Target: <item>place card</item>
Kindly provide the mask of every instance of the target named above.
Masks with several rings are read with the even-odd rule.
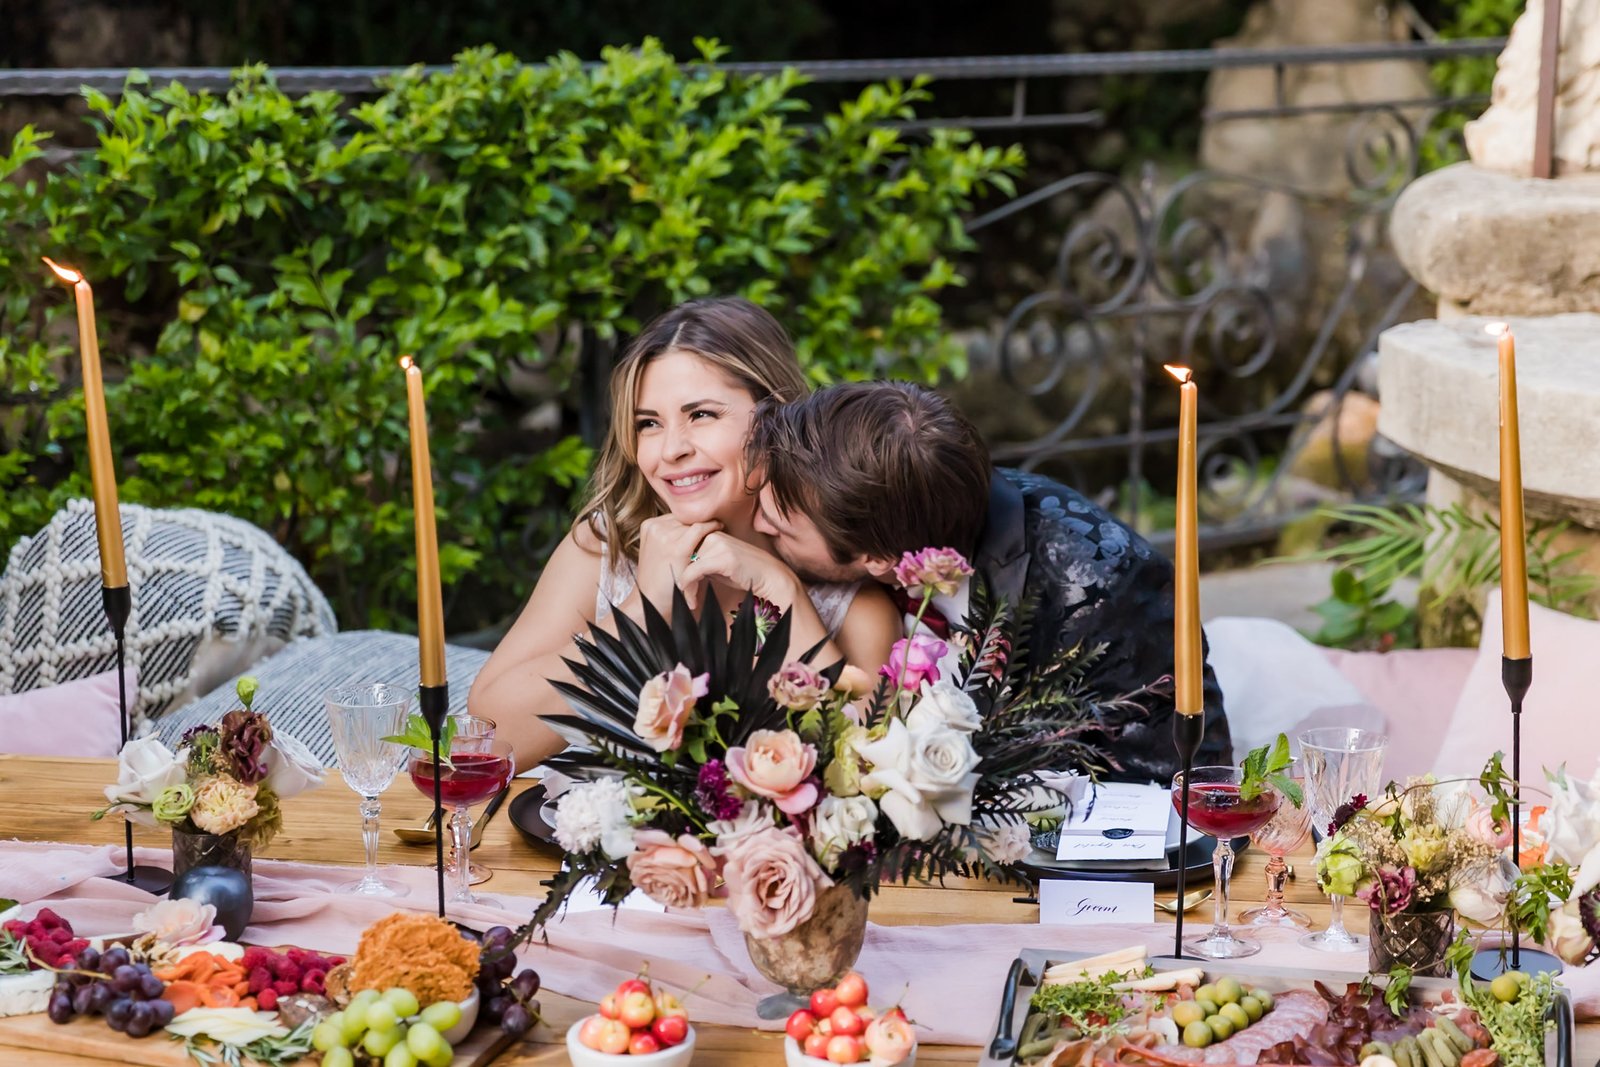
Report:
[[[1153,784],[1106,783],[1096,787],[1089,800],[1061,828],[1056,860],[1065,862],[1128,861],[1164,861],[1172,812],[1170,790]]]
[[[1040,923],[1054,925],[1090,925],[1116,923],[1151,923],[1155,922],[1154,901],[1154,884],[1146,882],[1113,882],[1044,879],[1039,882],[1037,894],[1040,904]]]

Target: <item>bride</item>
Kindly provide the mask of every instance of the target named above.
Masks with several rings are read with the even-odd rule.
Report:
[[[469,695],[469,712],[496,720],[498,735],[512,741],[518,766],[530,766],[563,749],[564,743],[539,717],[567,710],[550,679],[573,680],[562,658],[580,658],[572,637],[619,610],[642,623],[644,599],[669,615],[673,592],[702,550],[767,553],[769,540],[755,529],[757,498],[749,489],[744,450],[753,410],[764,399],[791,401],[809,392],[790,340],[771,314],[742,298],[691,300],[654,319],[631,343],[612,375],[611,424],[578,519],[552,555],[528,603],[475,679]],[[797,655],[833,633],[817,662],[845,661],[875,675],[899,635],[900,615],[876,583],[806,585],[774,561],[789,580],[765,584],[760,593],[782,610],[792,610],[791,650]],[[737,605],[748,590],[707,578],[720,605]],[[702,581],[684,587],[692,604],[702,600]]]

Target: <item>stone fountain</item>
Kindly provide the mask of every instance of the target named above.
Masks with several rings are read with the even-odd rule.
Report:
[[[1581,550],[1584,570],[1600,571],[1600,419],[1600,0],[1567,0],[1563,7],[1554,137],[1555,179],[1531,178],[1543,0],[1530,0],[1500,57],[1489,110],[1465,129],[1470,160],[1419,178],[1404,191],[1391,216],[1391,241],[1405,268],[1438,298],[1436,318],[1392,327],[1379,338],[1380,432],[1430,465],[1428,502],[1442,507],[1458,502],[1475,514],[1494,514],[1498,490],[1496,345],[1484,327],[1497,319],[1511,324],[1517,343],[1525,499],[1530,518],[1570,522],[1561,547]],[[1423,616],[1424,643],[1473,643],[1482,599]]]

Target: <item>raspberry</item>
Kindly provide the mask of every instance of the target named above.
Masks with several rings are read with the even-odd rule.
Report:
[[[278,997],[285,996],[291,996],[299,992],[297,984],[288,980],[280,979],[272,983],[271,989]]]
[[[48,908],[42,908],[35,917],[35,922],[42,924],[46,929],[55,928],[66,928],[70,933],[71,927],[61,917]]]
[[[257,1000],[259,1008],[266,1011],[273,1011],[277,1009],[278,1005],[278,993],[272,988],[267,988],[257,994]]]
[[[336,967],[342,965],[346,962],[346,958],[341,956],[335,956],[326,958],[331,967]]]
[[[272,955],[269,950],[256,946],[246,948],[240,961],[242,967],[247,973],[265,965]]]
[[[65,944],[74,939],[70,929],[62,927],[57,927],[50,930],[47,936],[48,941],[58,944]]]
[[[314,970],[306,973],[301,982],[301,992],[318,995],[323,995],[325,990],[324,972]]]
[[[272,977],[269,971],[263,966],[257,966],[248,971],[248,993],[257,994],[272,987]]]
[[[25,923],[24,930],[24,935],[31,938],[38,937],[43,937],[47,935],[49,929],[37,919]]]
[[[297,988],[303,972],[299,965],[286,958],[281,958],[272,968],[275,978],[281,980],[290,982]]]

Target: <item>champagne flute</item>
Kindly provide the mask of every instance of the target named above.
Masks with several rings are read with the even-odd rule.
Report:
[[[1354,728],[1322,728],[1304,732],[1298,738],[1306,782],[1307,804],[1311,811],[1314,827],[1329,828],[1338,808],[1359,794],[1374,798],[1381,787],[1381,774],[1387,741],[1386,735],[1374,731]],[[1329,928],[1301,939],[1302,944],[1322,951],[1341,952],[1365,950],[1366,938],[1351,934],[1343,924],[1344,896],[1329,894],[1331,912]]]
[[[1242,796],[1243,771],[1236,766],[1194,767],[1187,775],[1180,773],[1173,778],[1172,795],[1174,807],[1181,810],[1186,792],[1188,797],[1190,825],[1216,839],[1213,861],[1216,896],[1213,929],[1204,936],[1184,940],[1184,948],[1199,956],[1212,959],[1228,959],[1246,957],[1262,951],[1260,942],[1235,936],[1227,925],[1228,887],[1234,855],[1231,845],[1232,838],[1253,833],[1273,818],[1282,802],[1281,795],[1268,787],[1249,800]]]
[[[1265,905],[1247,910],[1240,915],[1241,924],[1260,926],[1310,927],[1310,920],[1303,912],[1283,906],[1284,890],[1289,869],[1284,857],[1302,844],[1310,834],[1312,816],[1309,802],[1305,800],[1297,807],[1286,796],[1272,819],[1251,836],[1251,843],[1269,856],[1265,871],[1267,882]],[[1295,780],[1304,793],[1304,781],[1297,776]]]
[[[347,785],[361,797],[362,833],[366,862],[364,878],[338,887],[340,891],[379,897],[402,897],[409,891],[405,885],[381,878],[377,875],[377,850],[382,795],[407,760],[407,746],[382,739],[404,733],[410,702],[409,692],[383,682],[344,686],[326,694],[325,705],[340,772]]]
[[[431,752],[414,752],[410,764],[410,777],[417,789],[431,799],[437,778],[442,801],[454,809],[451,822],[454,889],[449,899],[453,902],[495,904],[490,900],[477,897],[471,892],[470,860],[471,804],[487,800],[509,784],[516,770],[510,742],[493,737],[494,722],[466,716],[460,719],[448,753],[435,765]]]

